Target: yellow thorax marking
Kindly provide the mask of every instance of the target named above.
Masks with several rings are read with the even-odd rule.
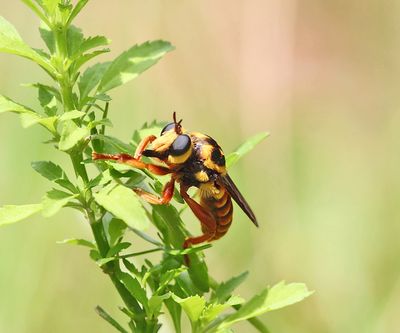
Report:
[[[220,148],[207,144],[206,144],[202,146],[201,150],[200,155],[204,162],[203,162],[205,166],[209,169],[214,170],[221,174],[225,174],[226,170],[225,166],[220,166],[213,162],[211,158],[213,150],[215,149],[219,149]]]

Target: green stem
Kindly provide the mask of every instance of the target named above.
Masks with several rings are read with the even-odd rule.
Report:
[[[56,44],[56,65],[58,72],[59,78],[58,80],[60,87],[64,108],[64,112],[70,111],[74,109],[73,93],[72,88],[72,81],[68,70],[69,56],[68,58],[67,28],[59,23],[52,28]]]
[[[138,313],[142,312],[140,305],[127,289],[119,280],[115,274],[120,271],[119,266],[117,262],[109,262],[104,266],[104,271],[110,278],[128,309],[133,312]],[[91,208],[87,209],[88,217],[95,240],[100,253],[102,257],[106,257],[108,251],[110,247],[109,246],[105,232],[104,227],[101,220],[96,220],[94,215],[90,209]]]
[[[154,249],[148,250],[124,255],[117,257],[119,259],[124,259],[132,257],[139,256],[145,254],[161,251],[166,249],[162,248],[156,248]]]
[[[97,220],[92,208],[89,206],[89,202],[92,197],[91,189],[86,189],[88,191],[82,199],[86,208],[87,215],[99,252],[102,257],[106,257],[108,251],[110,247],[106,235],[103,224],[101,219]],[[110,262],[105,265],[104,270],[107,273],[128,309],[136,313],[140,313],[143,311],[138,303],[128,290],[119,280],[116,273],[120,271],[118,262]],[[82,164],[83,158],[81,152],[71,151],[70,156],[76,176],[81,178],[86,185],[89,181],[89,179],[85,165]],[[64,111],[69,111],[73,108],[72,103],[72,87],[64,84],[60,82],[64,105]]]
[[[107,102],[105,106],[104,112],[102,118],[103,120],[107,118],[109,109],[109,102]],[[100,134],[104,135],[105,133],[105,125],[102,125],[101,129],[100,130]]]
[[[65,80],[59,82],[60,84],[61,95],[62,95],[64,106],[64,112],[67,112],[75,109],[73,98],[72,87],[69,81],[69,79],[63,79]]]

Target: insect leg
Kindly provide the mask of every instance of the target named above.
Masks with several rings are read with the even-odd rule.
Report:
[[[167,183],[165,185],[162,192],[162,196],[160,197],[157,196],[151,193],[150,193],[138,188],[135,188],[132,190],[145,200],[151,204],[160,204],[158,205],[164,204],[168,204],[172,198],[174,191],[174,187],[175,179],[171,177],[171,180]]]
[[[166,175],[172,172],[167,167],[155,165],[143,162],[131,155],[123,153],[119,154],[107,154],[92,152],[92,160],[113,160],[123,164],[127,164],[133,167],[140,169],[146,169],[155,174],[160,175]]]
[[[152,135],[145,137],[139,144],[135,152],[134,156],[136,159],[140,159],[142,155],[142,153],[150,143],[154,141],[156,138],[156,136]]]
[[[188,248],[191,245],[202,243],[206,241],[210,240],[215,236],[217,227],[217,223],[213,215],[206,208],[202,206],[190,197],[187,193],[187,188],[181,185],[180,193],[182,197],[191,209],[195,215],[200,221],[203,227],[203,230],[205,230],[204,234],[198,237],[194,237],[186,239],[183,245],[184,248]]]

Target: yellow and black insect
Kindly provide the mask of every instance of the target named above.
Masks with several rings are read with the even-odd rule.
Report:
[[[141,169],[146,169],[155,174],[160,175],[171,174],[171,179],[164,187],[161,198],[156,196],[141,189],[133,189],[136,193],[151,204],[168,204],[173,196],[175,183],[180,183],[180,194],[196,216],[200,220],[203,234],[199,236],[186,239],[183,245],[184,248],[197,244],[218,239],[226,233],[232,223],[233,213],[232,197],[257,227],[258,225],[255,215],[226,171],[224,153],[215,140],[208,136],[197,132],[187,132],[181,125],[182,119],[177,123],[175,112],[173,116],[174,121],[163,128],[159,137],[152,135],[144,138],[138,146],[134,156],[127,154],[111,154],[93,153],[93,160],[114,160]],[[193,186],[199,188],[200,202],[196,201],[187,194],[188,189]],[[141,160],[142,156],[157,159],[165,165],[157,165],[149,163],[145,163]],[[147,148],[151,143],[151,149]]]

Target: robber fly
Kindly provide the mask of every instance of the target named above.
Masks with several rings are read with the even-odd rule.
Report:
[[[203,234],[197,237],[191,237],[186,239],[183,245],[184,249],[194,245],[219,239],[227,232],[232,222],[233,214],[233,207],[231,198],[233,198],[254,224],[259,225],[252,210],[226,171],[224,153],[215,140],[208,136],[197,132],[187,132],[181,125],[182,120],[176,122],[176,115],[174,111],[173,121],[163,128],[159,137],[151,135],[143,139],[138,146],[134,156],[125,153],[117,154],[105,154],[94,152],[92,156],[93,160],[114,160],[120,163],[127,164],[139,169],[146,169],[157,175],[171,175],[170,181],[164,186],[161,197],[155,195],[138,188],[133,189],[136,193],[151,204],[168,204],[173,196],[175,183],[180,184],[180,194],[195,215],[200,221]],[[200,198],[199,203],[190,197],[187,192],[189,188],[194,186],[198,188]],[[146,163],[141,160],[142,156],[153,158],[163,163],[163,166],[150,163]]]

